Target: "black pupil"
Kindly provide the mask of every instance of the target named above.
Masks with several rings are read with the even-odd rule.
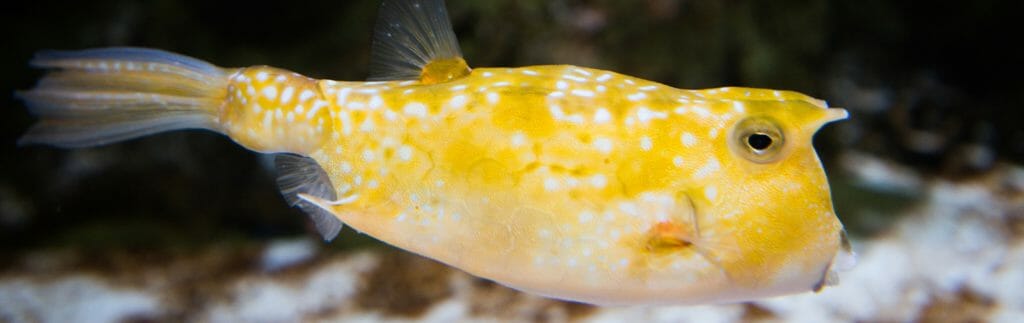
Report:
[[[755,133],[748,136],[747,141],[748,145],[752,148],[756,150],[762,150],[766,149],[772,145],[772,138],[765,134]]]

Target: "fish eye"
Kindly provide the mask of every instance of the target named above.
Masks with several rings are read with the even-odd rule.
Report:
[[[773,143],[773,139],[768,134],[760,133],[753,133],[747,136],[747,145],[755,151],[763,151],[771,147]]]
[[[766,118],[750,118],[742,121],[737,124],[733,132],[733,139],[730,145],[736,153],[751,161],[758,163],[768,163],[776,161],[781,157],[781,153],[784,142],[783,133],[778,125],[774,120]]]

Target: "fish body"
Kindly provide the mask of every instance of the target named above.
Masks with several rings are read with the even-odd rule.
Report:
[[[250,150],[281,154],[279,186],[287,200],[309,213],[326,239],[334,238],[343,223],[388,243],[509,286],[551,297],[600,304],[688,304],[737,301],[820,289],[829,279],[834,257],[843,254],[843,229],[832,208],[828,184],[810,139],[822,124],[847,117],[844,110],[827,108],[824,102],[795,92],[745,88],[685,90],[613,72],[566,65],[470,69],[459,54],[441,1],[384,1],[375,42],[375,82],[348,82],[312,79],[286,70],[263,66],[227,69],[168,53],[135,49],[42,54],[33,62],[41,67],[62,68],[22,95],[42,121],[26,135],[24,142],[74,146],[102,144],[169,129],[202,128],[221,132]],[[134,116],[113,118],[104,107],[133,107]],[[403,57],[402,48],[423,50]]]

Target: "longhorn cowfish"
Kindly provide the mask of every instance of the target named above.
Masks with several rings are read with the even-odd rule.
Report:
[[[832,270],[850,258],[842,226],[834,212],[825,175],[810,139],[824,123],[847,118],[846,110],[827,107],[825,102],[796,92],[733,87],[689,91],[605,70],[565,65],[506,68],[470,68],[462,56],[442,0],[385,0],[381,7],[372,45],[371,75],[368,82],[318,80],[274,67],[221,68],[197,59],[154,49],[116,48],[39,52],[30,64],[49,70],[35,88],[18,93],[39,121],[23,137],[20,143],[75,147],[102,145],[169,130],[205,129],[221,133],[250,150],[277,155],[278,185],[287,202],[307,212],[326,241],[335,237],[344,224],[387,243],[510,287],[550,297],[597,304],[687,304],[733,302],[820,289],[835,278]]]

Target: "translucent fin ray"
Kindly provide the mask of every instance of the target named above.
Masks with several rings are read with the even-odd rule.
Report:
[[[160,132],[182,129],[199,129],[218,130],[218,112],[226,97],[227,77],[224,70],[200,60],[160,50],[118,47],[69,51],[43,51],[36,54],[31,64],[36,67],[51,69],[33,89],[16,93],[19,98],[24,101],[32,114],[42,118],[19,140],[19,144],[47,144],[62,147],[84,147],[102,145]]]
[[[183,55],[155,49],[128,47],[110,47],[70,51],[45,50],[36,53],[30,63],[33,66],[41,68],[53,68],[76,69],[96,71],[137,71],[160,72],[179,75],[199,80],[207,79],[207,75],[215,75],[221,70],[216,66],[204,61]]]
[[[327,242],[337,236],[343,226],[342,222],[329,210],[301,198],[299,194],[317,197],[326,200],[335,200],[337,195],[326,172],[312,158],[289,154],[278,154],[275,158],[275,165],[278,172],[277,183],[282,194],[290,206],[297,206],[310,216],[319,232]]]
[[[375,27],[369,80],[374,81],[401,80],[417,80],[426,65],[434,60],[443,59],[461,58],[461,52],[445,7],[443,0],[384,0],[381,6],[377,22]]]
[[[208,117],[189,112],[180,112],[174,113],[162,111],[158,112],[122,114],[108,114],[86,117],[77,116],[73,118],[59,119],[45,119],[35,124],[19,139],[18,143],[23,145],[32,144],[48,144],[62,147],[73,148],[98,146],[167,131],[186,129],[216,129],[216,124]]]

